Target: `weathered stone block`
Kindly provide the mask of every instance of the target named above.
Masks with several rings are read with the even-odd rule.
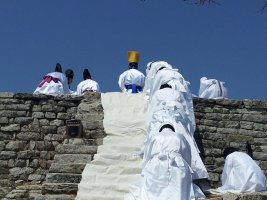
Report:
[[[18,159],[30,159],[39,157],[40,153],[38,151],[32,150],[25,150],[27,151],[22,151],[18,152]]]
[[[256,114],[243,114],[242,120],[247,121],[261,123],[267,123],[267,117],[263,115],[261,115],[258,113]]]
[[[6,143],[4,141],[0,141],[0,151],[4,150],[5,148]]]
[[[57,119],[50,121],[50,125],[53,126],[61,126],[65,125],[65,122],[62,120]]]
[[[42,129],[41,129],[44,134],[56,134],[57,132],[57,127],[55,126],[42,126]]]
[[[1,126],[1,131],[12,132],[16,131],[20,131],[20,124],[11,124],[7,126]]]
[[[55,152],[53,151],[41,151],[40,154],[40,158],[48,160],[53,160],[54,156],[55,156]]]
[[[11,168],[10,171],[10,175],[15,178],[19,177],[21,175],[28,175],[32,173],[33,173],[34,169],[29,167],[22,167],[24,168],[14,167],[16,168]]]
[[[33,118],[31,117],[17,117],[14,119],[14,123],[24,125],[24,124],[28,124],[32,122],[33,122]]]
[[[33,118],[41,119],[45,117],[43,116],[45,116],[43,112],[33,112],[32,115]]]
[[[52,112],[46,112],[45,114],[45,118],[51,119],[55,119],[56,117],[56,113]]]
[[[9,141],[6,146],[6,150],[11,151],[17,151],[24,150],[25,147],[27,143],[24,141]]]
[[[267,161],[267,156],[266,152],[253,152],[253,156],[255,160]]]
[[[62,119],[65,120],[70,119],[71,115],[67,113],[58,113],[57,116],[58,119]]]
[[[8,122],[9,122],[7,117],[0,117],[0,124],[8,124]]]
[[[58,145],[56,148],[56,153],[61,154],[95,154],[97,150],[97,146],[78,145]]]
[[[0,154],[0,160],[7,160],[16,158],[17,155],[15,151],[1,151]]]
[[[16,138],[19,140],[27,141],[32,140],[39,140],[43,139],[43,135],[41,133],[37,132],[22,132],[18,134],[17,134]]]
[[[47,105],[42,105],[42,111],[46,112],[53,111],[54,111],[53,106],[54,105],[51,105],[47,104],[49,105],[45,104]]]

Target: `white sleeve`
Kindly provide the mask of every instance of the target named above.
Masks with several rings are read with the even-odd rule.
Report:
[[[81,86],[81,84],[78,84],[77,89],[77,95],[82,95]]]
[[[120,75],[118,82],[118,84],[121,90],[124,91],[126,90],[125,85],[125,79],[124,81],[125,77],[125,71],[124,73]]]

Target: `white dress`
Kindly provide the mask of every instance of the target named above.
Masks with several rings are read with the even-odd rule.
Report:
[[[172,88],[173,89],[177,91],[181,94],[181,98],[183,98],[184,105],[186,106],[186,112],[189,116],[190,123],[190,127],[188,127],[190,134],[193,135],[194,134],[196,125],[195,124],[195,120],[193,104],[192,95],[190,90],[188,86],[189,84],[178,71],[177,69],[163,69],[158,72],[154,78],[153,84],[150,91],[150,99],[152,99],[155,92],[159,90],[162,84],[169,84]]]
[[[191,163],[191,159],[190,146],[186,140],[183,135],[177,134],[173,132],[169,129],[163,129],[162,132],[155,133],[151,142],[148,147],[148,154],[146,164],[143,170],[143,183],[140,190],[140,196],[135,199],[148,200],[186,200],[195,199],[195,198],[192,180],[192,171],[188,163]]]
[[[141,92],[143,89],[145,82],[145,78],[144,74],[136,69],[129,69],[121,74],[119,78],[118,83],[119,86],[122,91],[122,92],[129,93],[133,93],[133,88],[137,87],[138,90],[139,88],[138,92]]]
[[[67,80],[65,74],[58,72],[53,72],[48,74],[43,78],[43,79],[36,89],[33,94],[40,94],[55,95],[53,96],[64,94],[69,94],[70,92],[67,84]]]
[[[82,95],[86,93],[87,92],[100,92],[100,88],[97,82],[93,80],[89,79],[87,79],[79,83],[77,87],[77,91],[76,94],[78,95]]]
[[[234,192],[238,193],[247,192],[257,192],[266,191],[266,178],[263,172],[257,164],[250,156],[245,153],[241,152],[235,152],[230,154],[226,157],[225,164],[223,169],[222,178],[222,186],[218,188],[218,191],[223,193],[228,192]]]
[[[187,127],[191,124],[190,117],[186,111],[186,106],[183,101],[179,92],[170,88],[165,88],[157,91],[151,100],[149,108],[148,121],[147,125],[148,127],[148,135],[144,143],[144,158],[146,155],[146,146],[150,141],[154,132],[159,129],[162,124],[168,122],[174,126],[176,132],[183,135],[188,142],[191,148],[191,157],[193,162],[189,163],[194,172],[193,179],[208,178],[208,173],[201,158],[200,157],[198,148],[193,136],[190,133]]]
[[[202,77],[200,80],[200,84],[199,95],[200,98],[213,99],[218,99],[227,98],[227,90],[225,86],[224,85],[225,83],[221,81],[219,81],[215,79],[207,79],[206,77]]]

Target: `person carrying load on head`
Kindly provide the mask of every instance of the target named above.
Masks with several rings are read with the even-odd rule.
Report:
[[[88,69],[84,69],[83,76],[84,81],[80,82],[77,87],[77,95],[84,95],[85,93],[96,92],[100,92],[100,88],[97,82],[93,80],[92,79],[91,75]]]
[[[139,54],[139,52],[135,51],[129,51],[128,53],[128,57],[129,69],[121,74],[118,81],[118,84],[121,90],[126,93],[138,93],[143,91],[143,89],[145,82],[145,77],[143,73],[138,70]]]

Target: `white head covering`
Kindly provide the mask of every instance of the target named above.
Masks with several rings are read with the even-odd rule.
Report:
[[[158,71],[159,71],[164,68],[171,69],[172,69],[172,66],[168,63],[164,61],[155,61],[157,62],[152,61],[147,64],[146,75],[145,86],[143,90],[145,92],[148,94],[149,94],[151,88],[152,82],[154,78]]]

